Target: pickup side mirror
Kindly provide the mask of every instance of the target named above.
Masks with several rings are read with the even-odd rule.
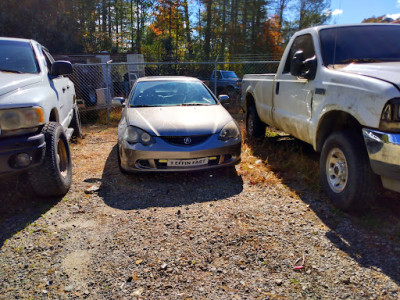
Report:
[[[292,58],[290,70],[291,75],[304,78],[309,80],[313,80],[314,79],[316,75],[317,65],[317,61],[315,56],[312,57],[307,59],[304,59],[304,55],[303,51],[297,51]]]
[[[301,76],[302,66],[303,68],[304,55],[303,51],[297,51],[294,55],[291,61],[290,67],[290,71],[291,75],[296,76]]]
[[[56,61],[52,64],[51,71],[51,75],[56,76],[71,74],[73,73],[72,64],[68,61]]]
[[[224,95],[222,94],[218,96],[218,98],[221,104],[229,104],[229,97],[228,95]]]

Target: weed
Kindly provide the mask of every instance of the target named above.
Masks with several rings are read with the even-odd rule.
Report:
[[[290,279],[290,281],[294,284],[298,284],[301,282],[297,279]]]

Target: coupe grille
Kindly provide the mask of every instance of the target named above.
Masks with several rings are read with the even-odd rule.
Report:
[[[168,143],[173,145],[184,146],[191,146],[200,144],[207,140],[211,135],[212,134],[207,134],[209,135],[186,136],[167,136],[161,137],[164,141]]]

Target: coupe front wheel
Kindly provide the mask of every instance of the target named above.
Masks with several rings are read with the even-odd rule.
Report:
[[[366,208],[374,198],[376,192],[375,187],[375,176],[372,171],[369,162],[368,156],[361,137],[347,132],[342,131],[332,133],[325,142],[322,149],[320,160],[320,167],[321,183],[324,190],[335,206],[346,211],[360,211]]]

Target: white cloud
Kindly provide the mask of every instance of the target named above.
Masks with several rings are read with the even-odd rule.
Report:
[[[400,7],[400,0],[397,0],[397,4],[396,7]]]
[[[341,9],[336,9],[332,11],[331,14],[333,16],[337,15],[341,15],[343,12],[343,10]],[[400,0],[397,0],[399,1],[400,1]]]
[[[396,14],[389,14],[385,16],[389,18],[390,18],[394,20],[396,20],[400,18],[400,13]],[[398,0],[399,1],[400,3],[400,0]]]

